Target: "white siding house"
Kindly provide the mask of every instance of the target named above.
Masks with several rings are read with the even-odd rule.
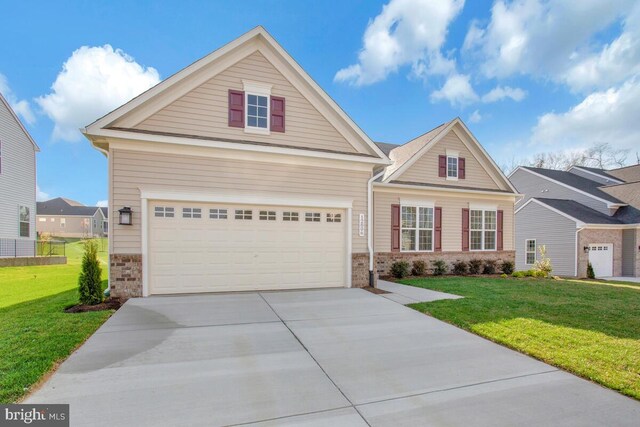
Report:
[[[0,256],[15,256],[17,251],[17,256],[33,256],[33,242],[36,237],[35,222],[36,214],[36,153],[39,149],[6,100],[0,94]]]

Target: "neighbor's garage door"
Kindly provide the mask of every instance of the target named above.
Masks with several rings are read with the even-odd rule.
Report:
[[[589,261],[592,265],[596,277],[609,277],[613,276],[613,244],[591,244],[589,247]]]
[[[252,290],[286,289],[345,286],[346,270],[346,228],[345,211],[340,209],[295,208],[268,206],[219,205],[200,203],[151,202],[149,212],[149,294],[160,294]]]

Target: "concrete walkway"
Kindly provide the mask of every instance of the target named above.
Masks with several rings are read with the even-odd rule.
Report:
[[[635,426],[640,418],[640,403],[359,288],[325,290],[161,297],[129,300],[25,402],[29,403],[70,403],[71,426],[163,426],[167,425],[348,426],[471,426],[582,426],[586,425]]]
[[[421,302],[427,302],[445,299],[458,299],[463,297],[456,295],[440,292],[422,288],[405,285],[382,280],[378,280],[377,287],[391,293],[389,294],[381,294],[381,296],[404,305]]]
[[[619,276],[621,277],[606,277],[602,278],[602,280],[611,281],[619,281],[635,283],[640,283],[640,277],[639,277]]]

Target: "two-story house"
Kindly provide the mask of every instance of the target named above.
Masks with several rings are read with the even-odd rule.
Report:
[[[375,283],[377,273],[386,274],[393,259],[514,258],[513,216],[516,191],[459,118],[453,120],[401,146],[374,143],[262,27],[258,27],[194,63],[82,130],[93,146],[108,157],[110,222],[110,284],[112,295],[123,297],[178,293],[364,286]]]
[[[514,186],[525,196],[516,207],[516,265],[518,269],[530,269],[539,257],[539,247],[544,245],[553,265],[555,275],[586,277],[588,262],[592,264],[596,277],[640,277],[640,165],[611,170],[575,166],[566,171],[527,167],[518,167],[509,177]]]
[[[79,238],[89,238],[106,236],[108,229],[108,209],[103,207],[87,206],[73,200],[61,197],[41,202],[37,202],[37,221],[38,233],[46,233],[52,236],[60,237]]]
[[[40,150],[4,97],[0,93],[0,257],[12,256],[34,256],[35,248],[34,242],[36,238],[35,221],[36,199],[36,153]]]

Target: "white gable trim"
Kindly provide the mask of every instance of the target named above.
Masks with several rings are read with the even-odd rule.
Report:
[[[563,212],[544,203],[539,200],[534,198],[531,198],[525,202],[522,206],[515,210],[514,215],[518,215],[516,214],[523,209],[531,203],[535,203],[562,216],[566,218],[575,222],[577,228],[585,227],[585,223]]]
[[[523,170],[536,176],[564,187],[604,203],[608,208],[615,208],[625,206],[628,204],[622,203],[618,203],[609,201],[576,188],[569,185],[553,179],[541,174],[524,167],[519,166],[508,176],[511,176],[519,170]]]
[[[0,92],[0,101],[4,104],[6,108],[12,116],[27,138],[32,144],[36,152],[40,152],[40,149],[29,133],[26,129],[23,124],[2,94]]]
[[[388,182],[401,175],[451,131],[457,135],[463,144],[468,147],[470,152],[482,166],[496,184],[501,187],[503,183],[506,183],[508,188],[516,194],[517,191],[479,142],[464,124],[460,118],[455,118],[443,129],[427,144],[419,150],[407,161],[399,168],[392,172],[384,181]],[[473,152],[472,147],[468,146],[463,135],[460,135],[454,127],[456,124],[460,124],[466,135],[483,154],[484,159],[478,158]],[[488,166],[486,160],[490,161]],[[504,182],[500,182],[501,178]]]
[[[386,164],[390,164],[388,158],[375,144],[317,84],[273,38],[263,27],[258,26],[240,37],[192,64],[125,104],[92,123],[81,131],[87,136],[91,135],[102,136],[105,127],[119,119],[128,127],[134,126],[144,119],[205,82],[223,70],[256,51],[260,51],[271,63],[282,62],[285,66],[279,70],[290,82],[356,149],[375,153]],[[203,69],[211,65],[205,74]]]
[[[583,168],[578,166],[573,166],[567,170],[569,172],[573,169],[577,169],[581,171],[601,178],[610,181],[616,182],[620,184],[624,183],[625,182],[616,178],[613,178],[601,175],[597,173]]]

